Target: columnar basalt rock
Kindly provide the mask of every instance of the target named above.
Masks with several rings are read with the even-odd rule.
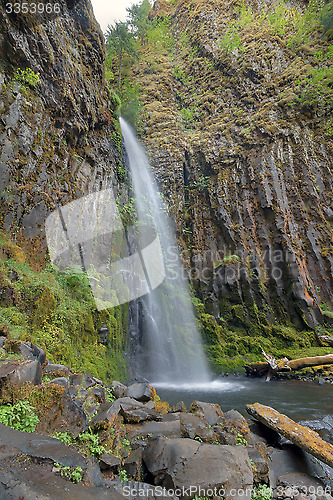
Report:
[[[175,41],[175,50],[160,54],[150,66],[154,48],[145,47],[132,75],[143,86],[140,99],[145,111],[145,122],[142,133],[171,214],[176,224],[185,262],[192,268],[191,279],[201,297],[205,299],[206,311],[245,332],[264,334],[268,322],[292,323],[298,328],[312,327],[324,321],[320,304],[331,304],[332,290],[332,140],[327,131],[330,104],[321,107],[320,98],[313,104],[299,104],[303,97],[295,82],[315,70],[317,64],[312,55],[316,50],[302,45],[293,52],[284,37],[280,37],[259,21],[263,9],[250,1],[254,18],[251,23],[240,25],[238,31],[243,47],[222,48],[224,37],[239,14],[230,3],[223,2],[192,0],[191,5],[179,0],[172,3],[156,2],[151,12],[151,18],[170,20],[170,35]],[[293,7],[297,13],[304,10],[304,5],[298,1]],[[325,40],[318,37],[318,42],[325,52]]]

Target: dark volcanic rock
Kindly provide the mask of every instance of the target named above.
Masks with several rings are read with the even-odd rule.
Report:
[[[215,439],[214,431],[210,428],[205,420],[199,416],[185,413],[179,413],[181,425],[180,424],[181,429],[182,437],[193,439],[198,438],[205,442],[213,442]]]
[[[133,398],[141,402],[147,402],[151,400],[152,392],[150,387],[149,384],[145,383],[134,383],[127,387],[124,396]]]
[[[220,421],[223,416],[223,412],[218,404],[203,402],[197,401],[193,401],[189,409],[189,412],[194,414],[202,418],[206,421],[208,425],[214,425]]]
[[[59,364],[49,363],[43,368],[43,372],[49,374],[56,373],[58,374],[59,372],[65,374],[63,375],[68,375],[70,370],[69,369],[67,366]]]
[[[123,397],[127,388],[125,385],[117,381],[113,381],[111,385],[111,387],[116,398],[120,398]]]
[[[0,388],[2,392],[5,387],[9,387],[15,385],[22,385],[27,382],[31,382],[31,383],[36,385],[41,383],[42,375],[42,371],[40,363],[37,360],[33,361],[28,360],[20,361],[9,361],[3,360],[0,364]]]
[[[62,395],[60,392],[58,399],[54,400],[53,404],[45,410],[45,415],[43,415],[43,420],[39,423],[38,428],[40,432],[45,432],[49,434],[56,432],[71,432],[75,437],[88,428],[88,420],[83,410],[79,408],[77,404],[72,399],[65,387],[59,385],[59,389],[61,386]],[[50,382],[44,386],[57,385]]]
[[[115,401],[121,406],[119,412],[124,418],[126,423],[137,423],[142,422],[148,420],[161,420],[162,416],[155,411],[147,407],[142,403],[131,398],[125,397],[126,398],[121,398]]]
[[[158,438],[150,441],[144,452],[143,459],[149,471],[155,478],[155,483],[170,488],[177,488],[195,486],[200,486],[203,491],[212,488],[225,489],[225,498],[230,499],[230,489],[245,490],[251,487],[253,479],[252,470],[247,452],[244,447],[221,446],[201,444],[189,439],[174,439]],[[240,495],[244,498],[251,498],[250,490],[246,491],[241,491]],[[194,492],[188,493],[184,496],[194,496]]]

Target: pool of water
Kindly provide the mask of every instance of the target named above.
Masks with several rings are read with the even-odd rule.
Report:
[[[248,417],[245,406],[256,402],[272,407],[296,421],[321,419],[328,415],[333,415],[333,384],[325,384],[321,385],[317,383],[294,380],[273,380],[267,383],[262,379],[229,376],[217,379],[209,383],[180,385],[156,384],[152,383],[161,399],[168,401],[170,406],[182,400],[188,408],[192,401],[197,400],[219,404],[224,412],[233,408]]]

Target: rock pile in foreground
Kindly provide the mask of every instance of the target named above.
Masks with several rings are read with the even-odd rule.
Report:
[[[332,500],[323,482],[311,476],[297,448],[289,443],[284,447],[279,444],[279,435],[264,426],[268,425],[286,436],[279,426],[274,427],[271,422],[249,422],[235,410],[223,412],[218,404],[194,401],[187,411],[183,401],[171,408],[166,402],[162,402],[148,383],[134,383],[127,386],[117,381],[108,386],[92,376],[71,373],[68,367],[48,363],[42,350],[34,346],[15,341],[16,356],[10,356],[14,346],[4,341],[0,363],[0,402],[7,409],[20,398],[29,401],[40,418],[34,433],[21,432],[0,424],[0,499],[37,498],[67,499],[84,498],[164,498],[222,497],[226,499],[249,498],[260,491],[267,495],[264,485],[272,487],[276,498],[296,498],[300,500],[314,500],[313,490],[317,500]],[[247,408],[256,418],[262,421],[262,405],[256,404]],[[282,421],[285,417],[266,407],[265,411]]]

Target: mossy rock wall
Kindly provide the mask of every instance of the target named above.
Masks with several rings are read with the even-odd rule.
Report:
[[[328,82],[332,71],[329,41],[320,22],[320,6],[313,4],[310,11],[302,2],[272,4],[265,18],[262,7],[253,2],[182,1],[156,3],[149,16],[170,26],[164,47],[145,43],[130,78],[141,85],[139,98],[143,109],[140,133],[147,147],[170,214],[175,221],[179,241],[195,292],[204,305],[205,312],[215,317],[219,326],[246,336],[267,338],[273,325],[281,324],[300,331],[323,325],[329,320],[322,312],[332,310],[332,138],[330,126],[332,107],[332,89]],[[213,334],[206,330],[207,338]]]

